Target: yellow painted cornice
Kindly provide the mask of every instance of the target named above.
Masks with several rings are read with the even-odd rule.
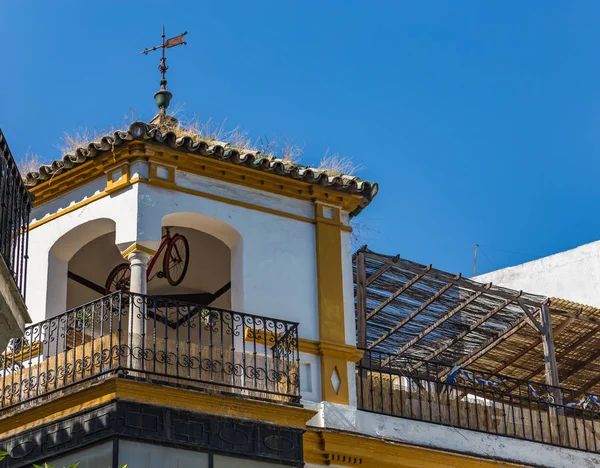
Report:
[[[299,338],[298,341],[299,351],[302,352],[315,355],[320,355],[319,347],[318,345],[318,341],[311,340],[303,338]]]
[[[98,193],[84,200],[83,200],[31,224],[29,230],[34,229],[96,201],[112,194],[117,191],[123,190],[136,184],[142,183],[157,187],[189,194],[208,199],[274,215],[312,224],[316,224],[316,221],[310,218],[301,216],[246,202],[236,200],[192,189],[177,186],[169,182],[158,179],[151,179],[141,178],[136,176],[125,183],[119,185],[118,189]],[[351,232],[351,227],[339,224],[339,229]]]
[[[186,172],[263,191],[311,202],[317,201],[341,207],[350,212],[358,207],[362,199],[361,195],[345,193],[301,181],[288,178],[254,169],[183,152],[140,141],[133,141],[88,161],[29,189],[35,196],[35,207],[43,204],[104,176],[106,172],[124,162],[133,162],[140,159],[173,167]]]
[[[328,356],[340,358],[353,362],[357,362],[362,358],[364,351],[359,349],[354,346],[345,344],[341,344],[325,341],[316,341],[303,338],[299,338],[299,351],[311,354],[323,356]]]
[[[311,429],[303,435],[304,462],[322,465],[336,465],[350,467],[360,466],[366,468],[438,468],[443,467],[454,468],[505,468],[522,466],[499,461],[486,459],[394,442],[362,435]]]
[[[287,427],[304,428],[306,424],[317,412],[296,406],[249,399],[238,396],[217,395],[146,383],[136,382],[112,377],[99,384],[79,390],[74,389],[58,399],[25,409],[17,409],[0,420],[0,438],[4,438],[31,428],[60,419],[80,411],[96,407],[116,399],[138,402],[181,409],[196,412],[265,422]]]
[[[144,246],[140,244],[134,243],[136,244],[133,244],[124,251],[121,254],[123,258],[127,259],[127,258],[130,254],[134,252],[139,251],[146,253],[149,255],[153,256],[155,255],[157,251],[153,249]]]

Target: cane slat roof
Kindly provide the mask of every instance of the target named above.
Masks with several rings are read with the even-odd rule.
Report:
[[[354,270],[356,286],[360,277],[365,277],[366,348],[392,355],[428,360],[452,366],[457,365],[522,379],[543,382],[545,373],[541,333],[529,324],[525,308],[538,320],[543,306],[549,306],[561,386],[594,393],[600,392],[600,309],[556,298],[551,298],[478,282],[431,267],[388,255],[377,254],[364,247],[354,257]],[[361,275],[358,270],[363,263],[365,272]],[[357,316],[357,325],[360,333],[360,321]]]

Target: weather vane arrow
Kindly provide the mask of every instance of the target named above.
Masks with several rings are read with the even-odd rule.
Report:
[[[162,31],[162,44],[151,48],[147,48],[139,54],[147,55],[150,52],[161,49],[162,51],[162,56],[159,67],[162,77],[160,83],[160,90],[154,95],[157,105],[162,113],[164,114],[169,105],[173,94],[166,90],[167,81],[165,75],[168,69],[166,62],[165,50],[180,45],[188,45],[184,38],[187,34],[187,31],[179,35],[166,40],[165,29],[163,24]]]

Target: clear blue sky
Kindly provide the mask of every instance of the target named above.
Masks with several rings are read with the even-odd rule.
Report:
[[[132,107],[146,121],[155,114],[152,95],[158,88],[158,56],[139,56],[140,51],[159,42],[162,22],[171,36],[187,30],[189,45],[170,50],[168,79],[175,103],[185,103],[186,112],[247,129],[253,137],[286,134],[305,142],[303,163],[316,163],[327,150],[347,155],[365,168],[358,175],[380,183],[380,194],[359,219],[371,227],[365,240],[373,250],[395,254],[455,272],[471,273],[474,243],[482,244],[479,273],[518,263],[600,239],[600,183],[600,2],[530,1],[525,2],[437,1],[354,1],[100,2],[3,1],[0,7],[1,74],[0,79],[0,123],[16,156],[30,150],[51,160],[60,156],[56,146],[64,132],[119,124]]]

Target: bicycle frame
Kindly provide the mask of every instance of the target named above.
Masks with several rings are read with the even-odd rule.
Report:
[[[150,281],[153,277],[151,279],[151,273],[155,264],[160,256],[165,247],[170,243],[171,237],[170,232],[168,228],[166,228],[166,234],[162,236],[160,245],[156,253],[152,258],[148,266],[147,271],[147,281]]]

